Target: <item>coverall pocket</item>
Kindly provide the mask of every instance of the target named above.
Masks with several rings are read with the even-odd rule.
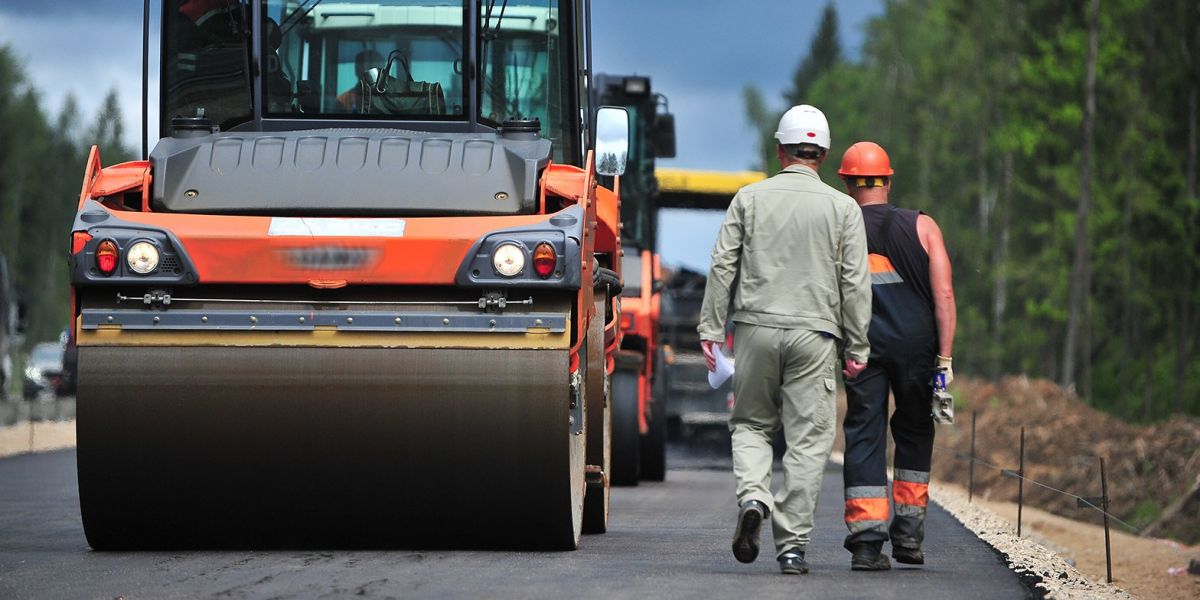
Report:
[[[818,389],[820,395],[814,420],[822,430],[832,429],[836,424],[836,384],[834,379],[830,378],[822,378],[821,385]]]

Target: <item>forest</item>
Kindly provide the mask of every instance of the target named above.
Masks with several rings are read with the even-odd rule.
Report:
[[[124,146],[121,118],[115,90],[107,95],[101,109],[91,122],[83,122],[76,102],[68,97],[58,115],[47,115],[37,89],[31,86],[12,48],[0,45],[0,251],[6,259],[16,288],[28,310],[27,345],[56,338],[69,321],[67,264],[70,228],[79,199],[86,153],[93,143],[104,148],[105,165],[133,159],[133,151]]]
[[[1200,414],[1200,198],[1197,194],[1197,96],[1200,91],[1200,5],[1193,0],[997,0],[895,0],[886,2],[884,14],[868,21],[860,56],[850,60],[838,39],[838,13],[832,4],[813,11],[820,30],[795,67],[790,90],[776,102],[752,86],[744,90],[747,118],[761,133],[761,169],[777,170],[772,133],[785,107],[806,102],[822,109],[830,121],[834,144],[821,174],[828,183],[842,189],[835,172],[845,149],[858,140],[874,140],[889,152],[894,170],[891,202],[925,211],[941,225],[951,254],[958,308],[955,365],[958,372],[994,379],[1011,373],[1047,378],[1073,389],[1088,403],[1129,421],[1151,421],[1177,414]]]

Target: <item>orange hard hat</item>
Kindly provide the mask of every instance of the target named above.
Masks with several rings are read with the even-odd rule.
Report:
[[[868,141],[861,141],[851,146],[844,154],[838,174],[844,177],[852,176],[873,177],[891,176],[894,172],[890,165],[890,160],[885,150],[876,143]]]

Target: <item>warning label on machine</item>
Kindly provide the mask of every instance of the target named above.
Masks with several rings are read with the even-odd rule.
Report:
[[[339,237],[404,237],[405,221],[401,219],[374,219],[277,217],[272,219],[268,232],[268,236]]]

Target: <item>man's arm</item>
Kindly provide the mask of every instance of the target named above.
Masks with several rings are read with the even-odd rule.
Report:
[[[940,229],[934,220],[929,216],[922,214],[917,219],[918,236],[929,257],[930,278],[935,308],[935,317],[938,331],[939,357],[951,358],[956,327],[956,307],[952,281],[952,268]]]
[[[868,360],[870,350],[867,334],[871,318],[872,302],[866,235],[861,211],[856,207],[847,211],[841,234],[840,278],[839,282],[842,304],[841,324],[845,338],[845,358],[864,365]]]
[[[743,196],[740,191],[732,201],[720,230],[711,255],[711,267],[707,280],[701,312],[701,320],[697,329],[701,340],[722,343],[725,338],[725,326],[728,315],[731,285],[737,273],[744,237],[744,223],[745,209]]]

